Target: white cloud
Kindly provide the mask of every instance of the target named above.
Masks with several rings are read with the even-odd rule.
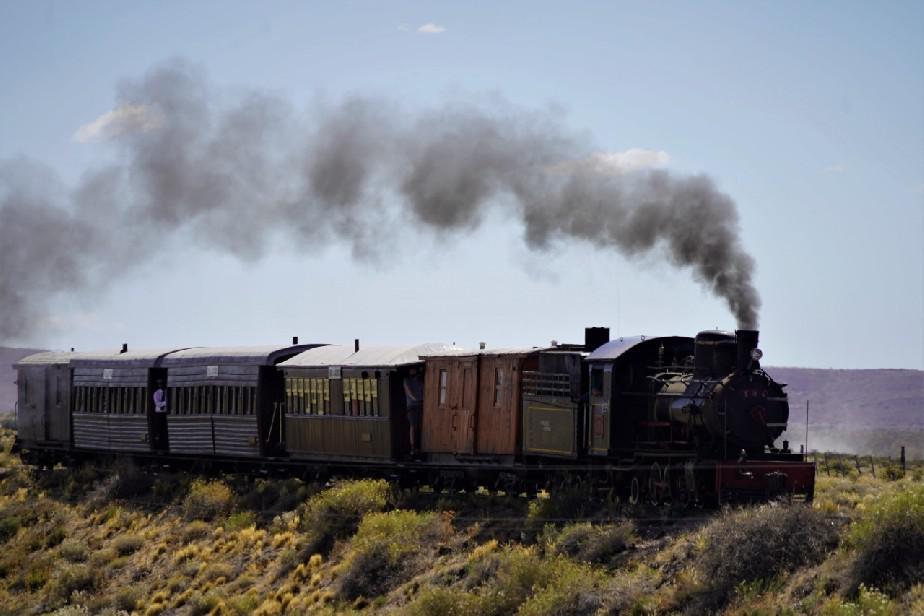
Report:
[[[583,159],[562,162],[549,167],[549,171],[570,173],[577,172],[588,172],[606,175],[615,175],[649,169],[663,168],[671,162],[671,156],[664,150],[653,150],[641,148],[631,148],[623,151],[597,152]]]
[[[163,118],[159,112],[149,106],[126,104],[103,114],[90,123],[80,127],[73,135],[74,140],[81,143],[86,143],[111,139],[127,132],[140,131],[144,132],[155,129],[162,124]]]
[[[825,173],[834,173],[838,174],[843,173],[847,170],[846,166],[842,164],[832,164],[834,165],[829,165],[824,168]]]
[[[433,23],[427,23],[417,28],[418,32],[426,34],[439,34],[445,32],[446,28],[440,25]]]
[[[588,163],[597,170],[601,172],[613,171],[621,172],[664,167],[670,163],[670,156],[665,150],[654,150],[639,148],[631,148],[623,151],[607,152],[599,152],[590,157]]]

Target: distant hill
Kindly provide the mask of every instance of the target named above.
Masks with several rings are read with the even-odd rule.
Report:
[[[790,399],[790,427],[781,439],[788,439],[796,451],[805,440],[805,400],[809,400],[809,449],[814,450],[897,457],[903,444],[908,458],[924,459],[924,371],[883,369],[851,370],[768,367],[767,371],[777,380],[788,384],[786,390]]]
[[[22,358],[40,351],[35,349],[0,347],[0,413],[13,410],[17,395],[16,382],[16,374],[12,367],[15,362]]]
[[[848,425],[852,427],[924,428],[924,371],[883,369],[853,370],[768,367],[767,371],[777,380],[788,384],[786,390],[790,399],[792,421],[804,423],[806,399],[810,401],[810,424],[829,425]]]

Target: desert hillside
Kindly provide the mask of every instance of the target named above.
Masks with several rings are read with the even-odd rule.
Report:
[[[6,430],[0,437],[0,614],[108,615],[171,615],[390,614],[416,616],[704,615],[924,615],[924,467],[916,464],[905,474],[877,459],[877,473],[846,458],[825,457],[813,505],[778,503],[717,512],[619,504],[616,500],[594,499],[576,487],[530,498],[480,490],[469,494],[403,489],[381,480],[335,481],[326,484],[238,475],[213,478],[157,470],[156,474],[124,465],[39,470],[22,466],[9,451],[13,436]]]

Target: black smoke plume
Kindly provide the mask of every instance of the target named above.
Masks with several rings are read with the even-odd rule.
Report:
[[[99,289],[167,246],[160,239],[183,229],[213,247],[250,259],[259,257],[274,234],[293,234],[301,244],[314,247],[320,242],[349,241],[356,256],[377,254],[390,203],[423,229],[463,232],[476,227],[489,207],[507,208],[523,225],[526,245],[539,251],[560,240],[578,239],[631,256],[662,249],[673,265],[690,268],[695,278],[727,303],[741,327],[755,328],[760,300],[752,282],[754,262],[740,244],[736,205],[705,176],[682,177],[660,170],[619,170],[603,165],[584,138],[566,129],[555,112],[528,112],[501,102],[445,105],[424,113],[408,113],[388,101],[354,96],[338,104],[315,103],[304,113],[276,96],[253,92],[228,94],[211,88],[200,69],[174,61],[118,88],[116,111],[93,129],[81,129],[78,139],[106,138],[115,144],[118,163],[90,172],[74,191],[61,186],[52,171],[26,160],[0,161],[0,339],[22,338],[41,322],[53,296]]]

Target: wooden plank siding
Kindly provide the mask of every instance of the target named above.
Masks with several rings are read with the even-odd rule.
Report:
[[[348,457],[386,459],[391,458],[391,428],[389,418],[354,417],[338,415],[286,415],[286,441],[287,449],[294,457],[303,456]]]

